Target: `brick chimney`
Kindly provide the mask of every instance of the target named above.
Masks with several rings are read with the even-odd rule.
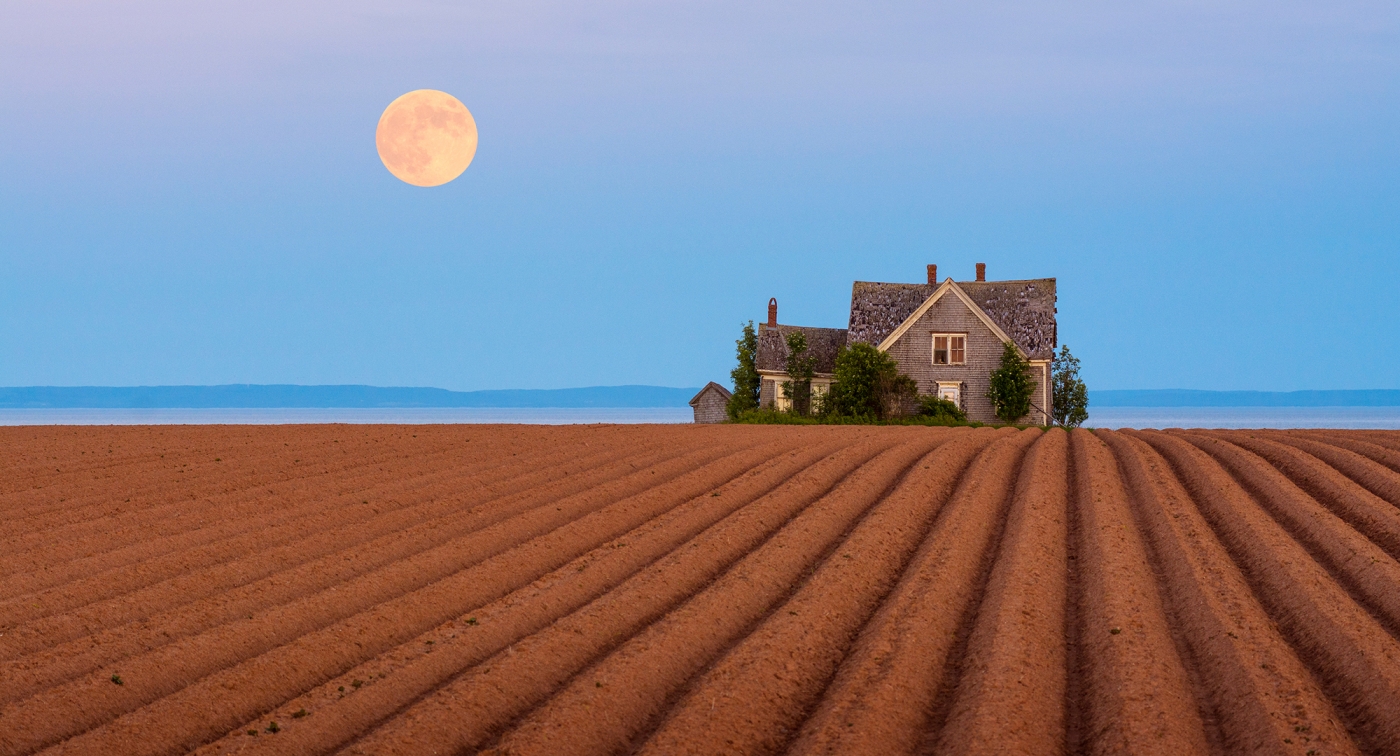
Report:
[[[937,285],[937,264],[927,264],[927,281],[929,285]]]
[[[986,264],[980,262],[976,264],[976,281],[983,282],[986,280]]]
[[[775,327],[778,325],[777,318],[777,303],[776,298],[770,298],[770,301],[768,305],[768,318],[767,325],[770,327]]]

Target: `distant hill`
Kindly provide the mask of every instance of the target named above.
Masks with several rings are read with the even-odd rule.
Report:
[[[414,407],[549,408],[626,408],[683,407],[700,389],[634,385],[542,390],[513,389],[461,392],[430,388],[341,385],[318,386],[234,384],[211,386],[70,387],[20,387],[0,388],[0,408],[117,408],[121,409],[208,408],[410,408]]]
[[[1249,407],[1400,406],[1400,390],[1316,390],[1285,392],[1185,390],[1179,389],[1155,390],[1102,390],[1090,392],[1090,407]]]

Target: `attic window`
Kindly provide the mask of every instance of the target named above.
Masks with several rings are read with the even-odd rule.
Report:
[[[966,363],[966,334],[933,334],[932,363],[936,365],[962,365]]]

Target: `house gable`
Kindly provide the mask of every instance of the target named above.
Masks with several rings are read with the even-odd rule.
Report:
[[[718,383],[711,381],[703,388],[688,402],[693,409],[694,423],[719,423],[727,420],[727,404],[732,395],[730,391]]]
[[[720,384],[710,380],[688,403],[692,407],[697,406],[708,393],[712,393],[716,394],[719,400],[726,402],[732,397],[732,392]]]
[[[995,411],[986,395],[990,385],[990,374],[999,364],[1005,343],[1016,343],[968,297],[964,296],[956,283],[950,281],[945,283],[877,347],[893,358],[903,373],[915,381],[921,394],[938,395],[943,388],[957,386],[961,406],[971,419],[986,422],[996,422]],[[933,339],[935,335],[965,335],[965,358],[963,364],[933,364]],[[1046,404],[1045,390],[1048,385],[1048,362],[1037,360],[1032,363],[1032,374],[1038,384],[1028,422],[1044,422],[1042,410]]]
[[[954,284],[970,300],[1030,359],[1052,359],[1057,345],[1056,320],[1056,280],[1052,278],[1002,281],[959,281]],[[878,347],[915,312],[946,284],[885,283],[856,281],[852,286],[851,307],[848,328],[850,343],[862,342]]]
[[[949,278],[917,309],[911,314],[876,347],[881,351],[886,351],[901,338],[935,306],[949,293],[958,298],[971,314],[978,318],[986,328],[1004,343],[1015,343],[951,278]],[[1018,345],[1017,349],[1025,356],[1025,352]]]

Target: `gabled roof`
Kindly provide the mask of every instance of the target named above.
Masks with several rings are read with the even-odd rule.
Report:
[[[688,403],[690,406],[695,407],[703,395],[710,391],[718,391],[726,402],[732,397],[732,392],[716,382],[711,381],[696,394]]]
[[[784,325],[780,324],[775,327],[760,323],[758,335],[758,352],[756,356],[756,367],[760,370],[785,372],[788,353],[786,337],[789,332],[800,331],[805,335],[808,345],[808,351],[815,359],[814,372],[828,374],[833,373],[837,352],[847,343],[847,330]]]
[[[951,278],[939,285],[862,282],[854,282],[848,334],[851,342],[864,342],[879,346],[927,303],[940,288],[952,285],[988,319],[994,330],[1009,338],[1031,359],[1051,359],[1056,345],[1056,307],[1055,278],[1015,281],[953,282]]]

